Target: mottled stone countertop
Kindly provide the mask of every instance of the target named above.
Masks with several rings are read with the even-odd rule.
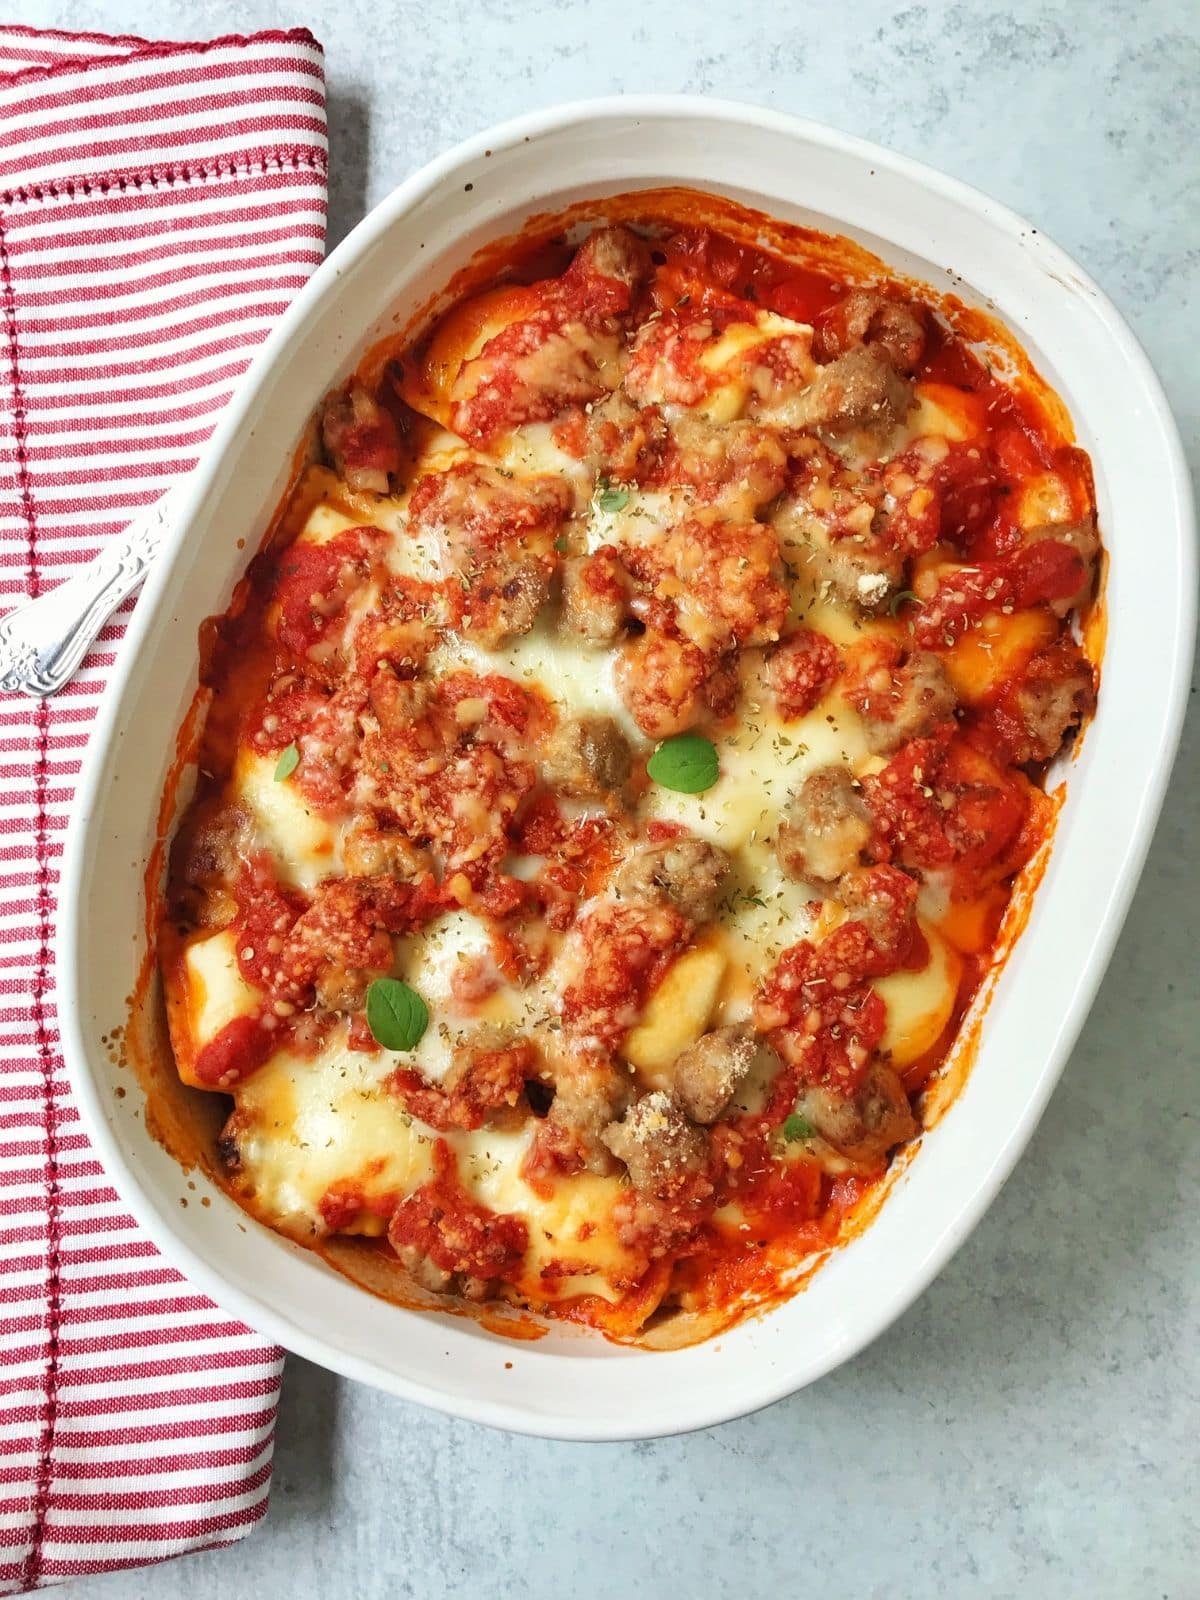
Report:
[[[1033,1144],[985,1221],[921,1301],[867,1352],[815,1386],[741,1423],[665,1442],[585,1447],[510,1437],[421,1411],[290,1360],[281,1415],[272,1513],[260,1531],[237,1548],[74,1586],[79,1600],[260,1595],[309,1600],[573,1593],[595,1597],[797,1593],[813,1584],[864,1600],[976,1595],[1188,1600],[1200,1594],[1200,1387],[1197,1091],[1200,919],[1200,726],[1193,716],[1146,875],[1096,1006]],[[639,89],[710,92],[808,115],[927,161],[1011,203],[1078,257],[1126,313],[1161,374],[1196,467],[1200,386],[1196,317],[1200,270],[1200,10],[1193,0],[976,0],[922,4],[661,0],[647,7],[624,0],[460,0],[459,4],[342,0],[326,6],[251,0],[17,0],[17,19],[37,25],[184,36],[306,22],[326,45],[333,169],[331,243],[415,166],[463,135],[500,118],[568,98]]]

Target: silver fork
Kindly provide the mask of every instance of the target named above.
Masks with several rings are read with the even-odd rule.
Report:
[[[139,587],[161,548],[181,500],[181,486],[175,486],[131,522],[119,539],[106,547],[96,558],[52,589],[13,610],[0,621],[0,691],[44,698],[56,694],[74,674],[105,622],[122,601]]]

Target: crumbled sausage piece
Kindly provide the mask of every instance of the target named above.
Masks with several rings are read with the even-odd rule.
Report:
[[[463,590],[463,630],[489,648],[529,631],[547,595],[557,560],[553,542],[569,511],[571,497],[563,481],[547,473],[515,480],[485,462],[458,462],[446,472],[422,475],[414,489],[409,502],[409,536],[434,540],[445,569],[459,579]]]
[[[323,442],[336,471],[351,489],[386,494],[389,488],[389,475],[398,471],[400,464],[399,436],[392,416],[355,380],[331,396],[326,403],[322,420]]]
[[[524,635],[532,629],[538,613],[549,596],[550,575],[543,561],[514,559],[505,554],[482,568],[472,580],[464,611],[463,632],[488,649],[495,649],[509,640]]]
[[[525,1167],[525,1174],[534,1181],[551,1173],[587,1171],[602,1175],[613,1172],[613,1158],[602,1138],[605,1128],[623,1113],[631,1096],[630,1080],[605,1058],[580,1052],[559,1068],[555,1080],[553,1101],[544,1120],[538,1125]]]
[[[845,872],[838,882],[837,894],[851,919],[863,925],[877,951],[889,954],[899,953],[910,945],[914,922],[917,887],[916,882],[890,865],[876,865],[864,868],[855,867]]]
[[[610,1063],[586,1059],[575,1063],[569,1072],[560,1071],[556,1079],[555,1096],[547,1121],[569,1130],[573,1139],[581,1150],[584,1166],[590,1170],[608,1172],[612,1169],[600,1143],[602,1130],[613,1117],[621,1114],[628,1100],[630,1091],[627,1081]]]
[[[454,1292],[454,1274],[438,1266],[415,1245],[402,1244],[395,1251],[401,1263],[419,1286],[435,1293],[448,1294]]]
[[[705,704],[714,717],[719,720],[727,717],[734,712],[741,689],[741,683],[739,675],[739,651],[735,648],[720,653],[708,659],[706,676],[702,691]]]
[[[870,813],[848,770],[835,764],[812,772],[785,806],[776,836],[776,853],[785,873],[791,878],[821,883],[831,883],[859,863],[860,854],[867,846],[873,829]]]
[[[433,869],[432,858],[427,850],[417,847],[402,833],[394,829],[381,828],[370,815],[357,815],[343,836],[342,857],[347,875],[354,877],[373,877],[384,875],[406,882],[413,882]]]
[[[924,354],[927,334],[925,313],[915,305],[865,290],[852,291],[819,321],[814,338],[814,352],[819,360],[828,362],[850,350],[863,345],[878,347],[901,372],[912,373]]]
[[[759,1047],[758,1037],[746,1026],[728,1026],[709,1031],[677,1056],[671,1068],[673,1092],[687,1115],[697,1124],[710,1124],[716,1121],[727,1107],[748,1072]]]
[[[713,916],[720,887],[729,866],[729,858],[722,849],[706,841],[687,836],[681,836],[653,844],[643,844],[624,862],[616,877],[614,887],[618,896],[632,900],[665,897],[694,923],[703,923]]]
[[[404,735],[427,716],[432,702],[432,691],[429,683],[421,679],[400,678],[388,666],[381,666],[372,677],[368,696],[369,706],[384,734]]]
[[[767,676],[779,711],[784,718],[804,717],[819,703],[841,670],[839,654],[831,639],[814,630],[800,626],[780,641],[767,658]]]
[[[628,779],[631,768],[631,752],[627,741],[614,719],[602,716],[574,719],[561,723],[542,748],[542,769],[546,780],[567,794],[583,798],[604,796],[622,787]]]
[[[706,708],[705,688],[711,664],[703,651],[669,631],[648,628],[644,635],[631,639],[623,646],[616,662],[614,681],[622,700],[643,732],[650,738],[662,739],[684,731],[700,720]]]
[[[454,1049],[451,1066],[439,1085],[430,1083],[416,1068],[399,1067],[387,1082],[415,1117],[439,1130],[472,1129],[529,1114],[523,1098],[525,1080],[535,1069],[536,1053],[529,1039],[518,1038],[500,1028],[486,1024],[470,1032]]]
[[[957,703],[957,696],[939,657],[929,651],[914,651],[903,665],[893,670],[884,664],[875,669],[855,697],[870,749],[877,754],[890,754],[912,739],[927,736],[933,729],[953,716]]]
[[[789,424],[804,428],[824,427],[834,432],[850,428],[886,432],[903,420],[912,404],[912,388],[886,357],[867,347],[853,349],[818,371],[812,382],[794,404],[788,415]]]
[[[665,1092],[655,1091],[639,1099],[619,1122],[609,1123],[601,1136],[606,1146],[625,1164],[634,1188],[667,1202],[685,1189],[706,1167],[709,1155],[708,1137],[703,1130],[690,1121],[677,1101]]]
[[[1069,731],[1076,727],[1095,707],[1094,675],[1090,666],[1072,641],[1058,641],[1033,658],[1008,701],[1019,730],[1012,742],[1012,759],[1019,764],[1049,760],[1057,753]]]
[[[566,507],[560,486],[539,477],[535,493],[527,495],[511,485],[496,468],[487,463],[468,460],[457,463],[447,471],[422,474],[415,485],[409,500],[409,527],[412,538],[434,537],[449,556],[469,556],[475,547],[491,547],[507,538],[511,532],[538,530],[552,513],[564,514]]]
[[[316,996],[319,1004],[328,1010],[346,1012],[357,1010],[364,1003],[367,989],[374,978],[386,972],[386,968],[347,967],[336,961],[326,962],[316,980]]]
[[[418,671],[441,638],[443,631],[456,623],[459,608],[456,597],[440,584],[405,576],[388,578],[380,589],[377,605],[356,621],[352,638],[354,663],[359,674],[368,679],[378,665],[386,663],[405,675]]]
[[[468,1274],[448,1271],[438,1266],[415,1245],[402,1244],[395,1249],[399,1260],[417,1285],[433,1293],[459,1297],[468,1301],[481,1302],[493,1298],[500,1285],[498,1280],[481,1278]]]
[[[661,585],[664,579],[674,594],[675,626],[684,639],[708,655],[731,648],[769,644],[778,639],[790,604],[776,535],[770,527],[757,522],[734,522],[708,515],[681,521],[654,550],[652,560],[658,571],[641,573]]]
[[[563,631],[577,635],[591,643],[602,644],[611,642],[621,634],[626,620],[632,583],[615,550],[610,547],[604,547],[589,556],[567,558],[562,564],[562,602],[561,625]]]
[[[683,411],[672,420],[669,451],[663,473],[668,482],[688,484],[706,501],[741,499],[751,512],[775,498],[783,488],[787,478],[788,456],[774,431],[745,420],[719,424],[696,412]]]
[[[796,1112],[808,1121],[821,1137],[848,1159],[865,1167],[878,1167],[895,1146],[913,1137],[919,1130],[900,1077],[892,1067],[878,1061],[871,1065],[861,1087],[849,1097],[823,1086],[808,1086],[802,1090],[796,1104]]]
[[[618,389],[594,404],[584,420],[585,462],[592,473],[622,483],[639,483],[656,469],[671,438],[666,420],[656,406],[636,407],[622,390]]]
[[[353,1011],[361,1007],[372,979],[389,974],[393,964],[393,950],[390,938],[371,899],[354,879],[325,879],[317,886],[312,905],[300,916],[285,936],[278,963],[284,981],[275,986],[299,997],[313,984],[318,1002],[328,1010]]]
[[[568,271],[571,276],[598,276],[615,280],[630,289],[636,288],[648,277],[651,267],[649,248],[642,239],[623,226],[618,225],[594,230],[580,247]]]
[[[858,606],[863,612],[876,613],[886,608],[891,596],[901,585],[904,573],[904,557],[897,552],[882,547],[878,538],[851,536],[826,543],[813,543],[804,554],[804,563],[819,589],[827,584],[836,599]]]
[[[1071,595],[1050,601],[1050,608],[1056,616],[1063,617],[1087,602],[1093,590],[1095,565],[1101,547],[1093,518],[1089,516],[1074,524],[1044,524],[1024,531],[1023,538],[1026,546],[1049,541],[1063,545],[1072,550],[1079,556],[1083,564],[1080,585]]]
[[[874,530],[875,510],[869,502],[833,491],[835,508],[842,499],[850,508],[835,521],[815,508],[808,490],[813,486],[806,485],[780,505],[772,518],[785,556],[801,578],[805,579],[821,600],[832,598],[873,614],[885,608],[891,595],[904,582],[905,556]],[[825,485],[817,485],[818,496]]]
[[[172,913],[207,929],[227,925],[235,910],[228,886],[235,880],[249,848],[250,824],[247,814],[222,802],[205,801],[190,808],[172,844],[170,880],[172,895]]]
[[[237,1176],[243,1170],[243,1160],[240,1140],[245,1131],[245,1113],[235,1109],[226,1121],[216,1142],[216,1153],[223,1170],[231,1176]]]

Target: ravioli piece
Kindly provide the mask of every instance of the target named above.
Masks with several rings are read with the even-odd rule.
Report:
[[[238,752],[233,774],[232,794],[237,804],[243,805],[251,815],[259,842],[271,853],[280,882],[310,891],[324,878],[337,874],[340,869],[340,829],[319,813],[297,784],[276,780],[277,755],[264,756],[245,748]]]
[[[929,960],[917,971],[902,970],[874,981],[873,986],[887,1006],[887,1023],[880,1046],[898,1067],[907,1066],[932,1048],[938,1041],[953,1015],[962,969],[961,959],[948,943],[926,923],[920,926],[929,947]]]

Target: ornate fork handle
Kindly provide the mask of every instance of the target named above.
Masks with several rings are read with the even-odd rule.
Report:
[[[70,679],[109,616],[142,582],[163,543],[182,491],[177,487],[170,490],[131,523],[119,540],[59,585],[9,613],[0,623],[0,691],[46,697],[55,694]]]

